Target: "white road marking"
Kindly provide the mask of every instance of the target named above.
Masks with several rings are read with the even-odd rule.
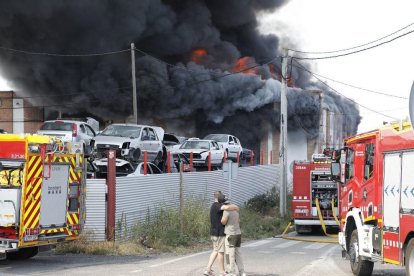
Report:
[[[186,259],[190,258],[210,252],[211,251],[203,251],[205,252],[194,253],[196,254],[189,255],[182,257],[174,259],[161,263],[149,266],[152,267],[157,267],[165,265],[176,262]]]
[[[271,251],[257,251],[257,253],[266,254],[271,254],[275,252]]]
[[[303,248],[310,249],[320,249],[328,245],[328,243],[313,243],[311,244],[306,246]]]
[[[299,243],[301,243],[301,241],[287,241],[289,242],[285,242],[277,245],[271,248],[285,248],[295,245]]]
[[[275,240],[262,240],[260,241],[255,242],[245,245],[246,246],[242,246],[242,248],[246,248],[259,246],[269,243],[273,242]]]
[[[330,249],[326,250],[324,254],[323,254],[314,261],[307,265],[306,265],[296,273],[291,276],[315,275],[317,275],[317,271],[320,270],[320,267],[332,267],[332,274],[330,275],[344,275],[336,272],[340,271],[335,263],[333,259],[329,257],[335,249],[335,247],[331,247]]]
[[[132,273],[136,273],[144,271],[141,269],[137,269],[139,270],[134,270],[130,272]]]

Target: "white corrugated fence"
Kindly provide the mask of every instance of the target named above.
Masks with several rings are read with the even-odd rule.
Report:
[[[122,229],[129,229],[136,224],[145,220],[147,216],[151,216],[162,207],[173,208],[178,208],[179,204],[179,198],[180,176],[177,172],[170,174],[152,175],[132,177],[120,177],[116,178],[116,193],[115,222],[122,224]],[[231,180],[231,201],[239,205],[243,205],[251,198],[257,195],[265,193],[273,187],[278,187],[279,183],[279,165],[263,165],[261,166],[241,167],[238,169],[237,178]],[[221,171],[184,173],[183,178],[184,198],[199,199],[209,203],[213,202],[213,192],[219,190],[228,195],[230,194],[230,182]],[[102,226],[102,215],[101,210],[105,210],[105,202],[102,202],[101,190],[96,187],[97,181],[87,181],[88,193],[97,193],[100,195],[87,195],[87,212],[92,210],[92,213],[87,213],[86,229],[94,229],[95,235],[95,240],[104,239],[105,226],[99,232],[96,228],[98,224]],[[96,214],[100,218],[94,218]]]

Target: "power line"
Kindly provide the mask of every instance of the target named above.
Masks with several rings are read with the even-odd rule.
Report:
[[[251,70],[264,65],[268,65],[275,61],[277,59],[281,57],[279,56],[277,56],[261,64],[258,64],[251,66],[245,68],[234,72],[224,74],[220,76],[215,77],[204,80],[198,81],[182,87],[175,87],[178,88],[182,88],[189,87],[205,82],[215,80],[233,75],[247,71]]]
[[[12,107],[0,107],[0,110],[8,110],[25,109],[32,109],[36,108],[38,109],[42,108],[55,107],[60,107],[76,105],[80,105],[83,103],[79,102],[75,102],[77,103],[72,103],[54,104],[48,105],[34,106],[30,106]],[[89,103],[99,103],[102,101],[97,99],[95,100],[91,100],[87,102]]]
[[[364,88],[350,84],[341,81],[335,80],[330,78],[313,72],[313,74],[327,80],[334,82],[350,87],[368,92],[385,96],[397,98],[406,100],[409,98],[381,92],[380,92],[369,89]],[[302,68],[296,65],[292,65],[295,67],[300,69]]]
[[[405,33],[391,39],[372,46],[358,50],[347,53],[329,56],[321,57],[293,57],[291,58],[302,60],[312,60],[329,59],[334,58],[351,55],[354,54],[369,50],[383,45],[391,42],[408,35],[414,32],[414,30],[412,30],[410,31]]]
[[[301,68],[303,70],[309,73],[310,74],[320,82],[324,85],[331,89],[331,90],[347,99],[352,102],[368,110],[383,116],[386,117],[396,120],[398,120],[398,118],[392,117],[380,112],[370,108],[366,106],[359,103],[352,99],[347,97],[335,89],[333,88],[323,81],[317,76],[312,72],[303,66],[297,61],[295,61]]]
[[[94,94],[94,92],[92,91],[83,91],[66,93],[63,91],[61,92],[66,94],[56,94],[42,95],[32,96],[28,96],[18,97],[20,96],[12,97],[0,97],[1,100],[8,99],[28,99],[41,98],[60,97],[73,96],[87,94]],[[132,86],[123,86],[125,87],[120,87],[107,90],[101,90],[98,92],[106,92],[115,91],[132,88]]]
[[[304,51],[292,49],[288,48],[289,51],[306,54],[325,54],[341,52],[351,50],[372,44],[379,41],[391,36],[413,25],[414,25],[414,22],[413,22],[404,27],[397,30],[387,35],[372,41],[359,45],[348,48],[338,50],[328,51],[316,52],[318,51]]]
[[[53,56],[51,57],[88,57],[99,56],[112,55],[130,51],[130,49],[125,49],[116,51],[112,51],[97,53],[91,53],[71,54],[50,53],[46,52],[37,52],[19,49],[10,48],[2,46],[0,46],[0,50],[3,50],[16,53],[20,53],[28,55]]]

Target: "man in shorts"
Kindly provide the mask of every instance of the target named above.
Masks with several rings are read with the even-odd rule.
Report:
[[[220,275],[226,275],[224,268],[224,256],[225,246],[224,242],[225,240],[224,225],[222,225],[221,221],[223,213],[223,210],[239,210],[238,206],[234,205],[224,205],[221,203],[219,203],[219,197],[223,194],[219,191],[214,193],[214,202],[210,208],[210,217],[211,227],[210,229],[211,239],[213,243],[213,250],[210,256],[208,264],[206,269],[203,275],[208,276],[213,275],[212,266],[216,258],[218,259],[218,264],[220,272]]]
[[[226,264],[229,270],[229,275],[237,275],[246,276],[244,271],[244,267],[242,258],[240,250],[241,242],[241,235],[239,215],[238,210],[225,210],[222,217],[221,222],[225,227],[225,231],[224,231],[226,235],[225,240],[225,254]],[[219,203],[223,202],[225,207],[231,203],[225,198],[224,195],[220,195],[218,201]],[[236,274],[236,266],[237,264],[238,272],[240,274]]]

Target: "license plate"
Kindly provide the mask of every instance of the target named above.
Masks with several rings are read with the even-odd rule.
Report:
[[[24,237],[24,241],[33,241],[38,240],[38,235],[25,235]]]

